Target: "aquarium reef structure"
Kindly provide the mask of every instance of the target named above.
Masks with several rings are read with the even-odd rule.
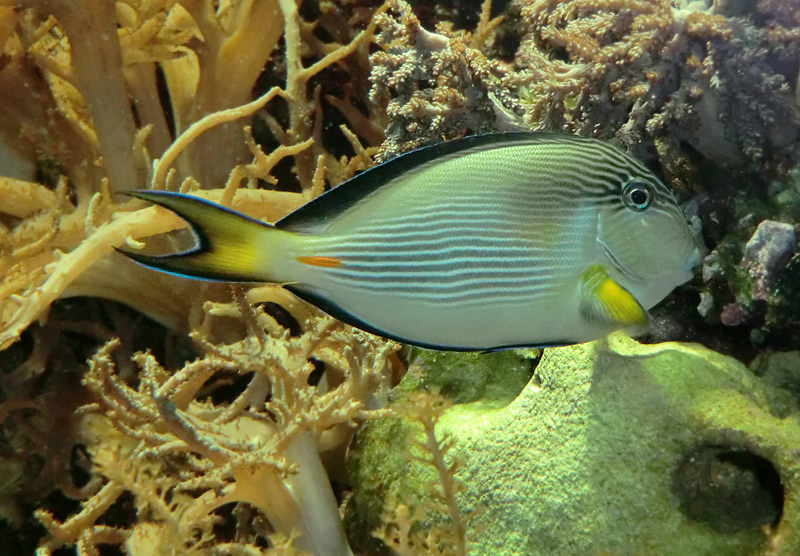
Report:
[[[800,4],[795,0],[514,0],[503,2],[328,0],[0,0],[0,543],[16,554],[346,555],[351,554],[650,554],[788,555],[800,554],[800,412],[800,88]],[[674,293],[653,312],[650,333],[636,341],[622,335],[579,346],[494,354],[455,354],[414,351],[343,325],[274,285],[238,286],[195,282],[139,267],[114,249],[170,252],[190,245],[184,221],[122,193],[147,188],[190,192],[270,223],[370,166],[425,144],[473,134],[523,129],[576,133],[613,142],[638,157],[674,188],[708,252],[695,279]]]

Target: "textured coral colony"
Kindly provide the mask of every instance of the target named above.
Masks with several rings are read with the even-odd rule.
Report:
[[[799,426],[800,262],[800,3],[796,0],[526,0],[486,1],[322,0],[0,0],[0,554],[314,554],[800,554]],[[629,372],[602,371],[660,355],[660,346],[630,347],[623,338],[594,359],[561,347],[536,354],[422,354],[341,324],[273,284],[249,287],[197,282],[146,270],[117,253],[114,248],[176,250],[191,241],[180,218],[118,192],[138,188],[184,190],[271,222],[375,163],[428,143],[479,133],[522,129],[568,132],[612,141],[643,161],[673,187],[709,251],[697,276],[655,309],[647,342],[697,342],[711,349],[673,348],[667,376],[678,376],[682,386],[660,386],[688,416],[671,450],[635,444],[647,427],[627,405],[617,421],[642,423],[617,452],[609,451],[597,467],[656,465],[656,452],[673,467],[662,503],[640,511],[641,524],[609,512],[594,525],[570,514],[571,500],[583,499],[585,515],[597,515],[619,496],[644,501],[624,474],[575,478],[579,467],[601,456],[588,442],[570,453],[571,441],[610,421],[620,384],[636,383]],[[442,425],[458,406],[476,424],[500,407],[524,407],[537,428],[525,438],[569,435],[502,467],[539,468],[535,499],[473,479],[470,461],[480,444],[461,440]],[[598,368],[573,407],[589,407],[585,424],[575,428],[582,412],[541,409],[540,392],[566,392],[583,359]],[[713,549],[687,548],[688,534],[658,546],[652,528],[669,506],[709,544],[712,531],[723,537]],[[420,489],[398,487],[367,456],[396,449],[401,475],[420,468]],[[525,523],[496,512],[527,503]],[[688,368],[733,369],[724,381]],[[556,515],[565,515],[579,531],[552,525]],[[497,458],[520,451],[510,439]],[[718,507],[744,507],[743,515],[727,515]],[[685,435],[694,430],[709,430],[706,440]],[[381,431],[379,423],[407,423]],[[649,383],[663,384],[654,370]]]

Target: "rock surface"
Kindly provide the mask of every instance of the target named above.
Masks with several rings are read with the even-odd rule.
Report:
[[[620,334],[594,343],[546,350],[533,378],[510,404],[476,402],[456,404],[441,419],[438,434],[449,433],[455,444],[450,454],[464,461],[456,476],[463,486],[458,499],[463,513],[482,506],[485,512],[475,520],[482,529],[469,551],[471,555],[567,556],[656,554],[660,556],[713,555],[800,554],[797,526],[800,519],[800,425],[795,401],[760,379],[739,362],[694,344],[642,345]],[[426,498],[423,482],[432,478],[431,472],[406,459],[409,428],[399,419],[370,423],[358,436],[348,461],[355,491],[348,505],[348,534],[355,549],[370,547],[370,532],[378,525],[371,520],[390,499],[413,506]],[[441,354],[421,354],[408,377],[418,385],[436,384],[438,374],[453,376],[460,356],[450,356],[443,372]],[[486,354],[482,368],[471,355],[469,373],[491,375],[493,365],[511,363]]]
[[[795,229],[791,224],[769,220],[765,220],[760,223],[752,237],[745,246],[742,262],[748,269],[753,281],[751,294],[754,299],[766,300],[768,291],[775,281],[775,275],[786,266],[796,249],[797,241]]]

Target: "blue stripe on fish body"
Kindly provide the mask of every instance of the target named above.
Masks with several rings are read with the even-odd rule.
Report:
[[[613,329],[646,323],[646,310],[686,279],[699,251],[670,190],[640,163],[609,144],[579,137],[534,132],[470,137],[413,151],[367,171],[305,205],[271,227],[252,231],[238,242],[216,237],[230,251],[270,254],[249,256],[251,267],[243,271],[230,268],[236,258],[226,258],[223,271],[211,269],[212,275],[292,283],[287,288],[346,322],[406,343],[448,349],[495,349],[499,347],[561,344],[596,339]],[[193,253],[143,262],[159,268],[203,277],[214,257],[203,252],[202,265],[191,271]],[[189,220],[195,228],[204,231],[213,247],[216,212],[209,211],[204,220],[191,213]],[[171,196],[169,205],[148,192],[143,197],[183,214]],[[223,237],[232,225],[216,226]]]

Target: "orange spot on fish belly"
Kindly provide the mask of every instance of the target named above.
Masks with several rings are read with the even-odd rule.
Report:
[[[325,267],[339,267],[342,265],[342,261],[338,258],[321,256],[300,256],[295,259],[300,263],[314,266]]]

